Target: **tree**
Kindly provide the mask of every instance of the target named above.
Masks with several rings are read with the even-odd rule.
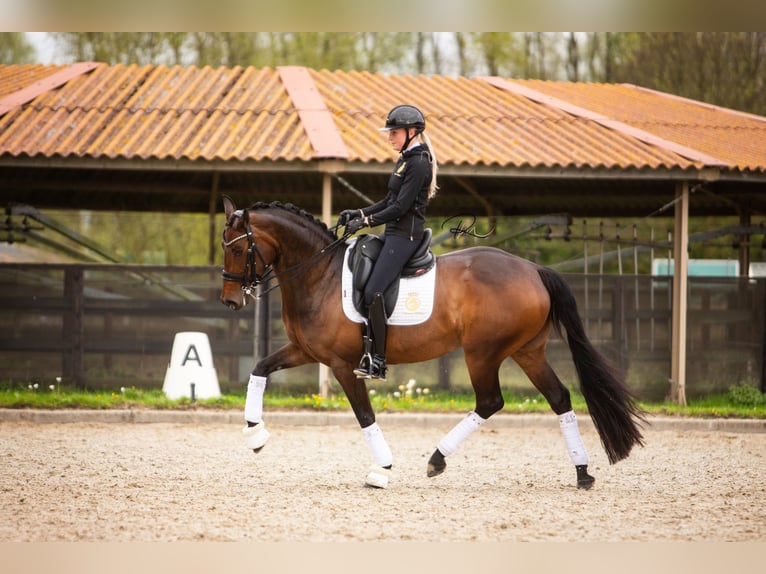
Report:
[[[87,32],[83,33],[62,32],[53,33],[53,37],[73,61],[94,61],[112,64],[140,64],[178,64],[183,50],[183,44],[178,33],[145,32],[141,33],[113,32]]]
[[[473,34],[474,43],[480,52],[481,58],[488,74],[492,76],[509,75],[511,67],[510,65],[511,57],[514,47],[514,40],[511,33],[503,32],[489,32]]]
[[[735,33],[713,32],[693,33],[660,33],[640,34],[635,45],[626,50],[624,60],[615,64],[614,81],[624,81],[702,101],[766,116],[766,32],[743,32]]]
[[[418,32],[414,34],[415,51],[416,73],[421,74],[431,73],[441,75],[442,73],[442,54],[436,33],[432,32]]]
[[[464,77],[468,76],[472,66],[468,56],[468,42],[467,35],[457,31],[454,35],[459,65],[458,74]]]
[[[35,58],[35,49],[26,39],[23,33],[17,32],[0,32],[0,64],[25,64],[32,63]]]

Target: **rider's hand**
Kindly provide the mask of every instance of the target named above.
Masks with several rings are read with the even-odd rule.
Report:
[[[360,210],[344,210],[339,214],[338,225],[339,227],[345,225],[354,218],[360,214]]]
[[[360,217],[356,217],[350,221],[346,224],[346,233],[353,234],[365,227],[367,224],[364,219]]]

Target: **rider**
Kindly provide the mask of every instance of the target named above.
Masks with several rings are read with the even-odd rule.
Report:
[[[385,361],[387,320],[382,295],[386,288],[398,278],[405,264],[414,253],[424,233],[425,211],[429,200],[435,196],[438,188],[436,183],[437,163],[430,140],[424,132],[426,126],[424,117],[420,110],[411,105],[398,105],[389,112],[384,127],[378,130],[388,132],[388,139],[394,150],[400,153],[388,183],[388,191],[384,198],[373,205],[360,209],[341,211],[338,225],[347,225],[346,231],[353,233],[366,226],[385,225],[384,242],[380,254],[364,290],[364,303],[367,313],[363,337],[364,352],[359,365],[353,372],[360,378],[386,379]]]

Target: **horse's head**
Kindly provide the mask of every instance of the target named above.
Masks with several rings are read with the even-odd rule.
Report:
[[[237,210],[232,198],[224,196],[223,200],[226,220],[222,238],[222,245],[224,252],[223,284],[221,296],[221,302],[236,311],[247,305],[247,297],[259,283],[263,282],[270,271],[275,253],[274,247],[263,238],[258,239],[256,230],[251,226],[249,210]]]
[[[224,256],[222,302],[235,310],[242,308],[247,302],[245,295],[250,295],[256,286],[278,278],[283,294],[288,290],[293,293],[304,290],[314,281],[322,280],[328,257],[339,252],[328,248],[343,245],[343,238],[339,239],[320,221],[307,212],[293,205],[276,202],[255,204],[248,209],[237,209],[231,198],[224,196],[223,200],[226,218],[222,241]]]

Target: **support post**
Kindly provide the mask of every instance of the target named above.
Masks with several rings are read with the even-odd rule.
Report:
[[[738,275],[741,277],[749,277],[750,257],[751,253],[750,246],[752,235],[748,233],[744,233],[738,237],[739,243],[738,257],[740,270]],[[749,208],[744,208],[740,215],[740,225],[742,228],[749,229],[751,225],[751,213]]]
[[[322,180],[322,220],[328,227],[332,225],[332,177],[330,172],[324,172]],[[330,380],[330,370],[328,366],[320,363],[318,375],[318,393],[320,397],[325,398],[329,396]]]
[[[209,245],[208,264],[212,266],[215,264],[215,254],[218,248],[217,233],[215,222],[215,217],[217,213],[217,200],[219,188],[220,173],[216,171],[213,175],[212,183],[209,200]]]
[[[75,266],[65,270],[64,285],[64,293],[69,309],[64,318],[62,335],[64,340],[70,342],[69,350],[65,351],[62,357],[63,374],[66,382],[70,383],[76,388],[81,389],[85,388],[84,359],[84,323],[83,319],[84,293],[84,269],[80,266]]]
[[[686,348],[687,314],[688,260],[688,234],[689,186],[688,182],[683,182],[676,185],[674,246],[674,265],[672,321],[671,385],[670,394],[670,399],[681,406],[686,406]]]
[[[761,304],[762,321],[761,338],[761,372],[760,389],[762,393],[766,393],[766,308]],[[756,293],[758,293],[761,301],[766,301],[766,278],[759,278]]]

